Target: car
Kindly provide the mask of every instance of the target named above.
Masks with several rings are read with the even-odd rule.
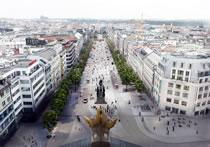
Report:
[[[87,97],[86,99],[85,97],[83,100],[83,103],[87,103],[88,101]]]

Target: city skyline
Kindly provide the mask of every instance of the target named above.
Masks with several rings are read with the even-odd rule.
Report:
[[[35,2],[31,0],[23,0],[15,1],[10,0],[6,1],[2,1],[1,3],[3,7],[0,10],[0,18],[15,18],[19,19],[38,18],[42,15],[46,16],[50,18],[79,18],[102,19],[137,19],[141,19],[142,13],[145,20],[146,19],[177,20],[183,19],[200,20],[210,20],[210,14],[208,9],[208,5],[210,4],[207,0],[203,0],[201,4],[198,0],[186,0],[184,1],[178,0],[175,2],[164,0],[155,1],[149,0],[143,0],[139,1],[135,0],[130,1],[126,0],[122,1],[117,0],[113,1],[109,0],[103,1],[105,0],[100,1],[92,0],[84,1],[80,0],[76,1],[65,1],[67,0],[53,1],[46,0],[44,1],[38,0]]]

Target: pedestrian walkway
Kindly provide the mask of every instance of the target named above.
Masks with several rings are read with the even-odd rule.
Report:
[[[142,131],[149,137],[156,140],[169,143],[177,143],[190,142],[205,141],[209,141],[210,139],[210,127],[209,125],[210,121],[209,117],[208,119],[202,118],[203,119],[194,118],[190,118],[185,116],[175,115],[171,115],[165,111],[160,111],[161,113],[160,115],[156,115],[157,110],[159,110],[157,106],[152,103],[148,97],[144,94],[143,93],[141,97],[136,93],[132,92],[126,92],[128,93],[123,95],[129,95],[131,103],[130,106],[132,110],[134,116],[138,125],[138,128]],[[147,106],[151,109],[147,111],[143,110],[141,106]]]

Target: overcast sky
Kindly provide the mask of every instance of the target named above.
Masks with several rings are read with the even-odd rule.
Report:
[[[95,18],[116,19],[114,18],[124,19],[141,18],[141,13],[145,19],[196,19],[205,19],[210,20],[210,0],[0,0],[0,18],[4,17],[15,18],[39,18],[41,14],[50,18]]]

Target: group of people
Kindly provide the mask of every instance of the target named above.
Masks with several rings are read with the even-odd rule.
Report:
[[[28,144],[28,141],[30,145],[24,145],[26,146],[24,147],[36,147],[38,145],[36,140],[35,140],[33,136],[28,137],[24,136],[23,135],[23,139],[26,143],[27,141],[27,144]]]

